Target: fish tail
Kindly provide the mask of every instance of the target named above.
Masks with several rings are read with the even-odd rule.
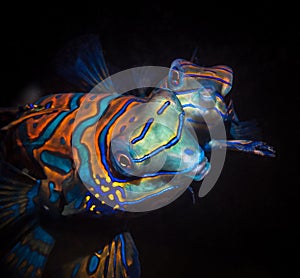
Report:
[[[5,239],[1,247],[0,261],[1,269],[7,272],[7,277],[40,277],[48,256],[54,244],[54,240],[38,223],[38,216],[37,214],[39,206],[38,201],[40,182],[24,172],[5,162],[0,161],[0,237]]]
[[[24,172],[5,162],[0,161],[0,230],[9,228],[18,222],[27,218],[32,217],[36,213],[38,206],[38,197],[40,185],[40,181],[35,179]]]

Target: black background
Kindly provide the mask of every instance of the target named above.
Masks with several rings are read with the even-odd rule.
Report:
[[[3,74],[1,98],[1,106],[18,105],[23,92],[33,84],[41,88],[43,94],[67,90],[70,86],[56,75],[52,67],[52,62],[57,52],[67,43],[78,36],[90,33],[99,34],[104,49],[104,53],[112,73],[135,66],[147,65],[168,66],[176,58],[190,58],[195,47],[199,48],[198,62],[204,66],[224,64],[232,67],[235,73],[232,94],[238,114],[242,120],[256,119],[262,124],[264,140],[276,148],[278,155],[273,160],[240,153],[228,153],[222,174],[212,191],[193,206],[188,193],[181,197],[178,201],[167,207],[131,221],[130,229],[139,251],[143,277],[266,277],[289,276],[291,266],[300,260],[292,253],[296,248],[290,227],[294,220],[289,210],[292,181],[279,182],[282,171],[280,163],[281,151],[279,136],[282,132],[281,116],[284,103],[282,97],[287,94],[283,89],[288,80],[282,76],[289,66],[287,45],[299,38],[299,32],[294,31],[294,25],[282,19],[282,13],[276,13],[272,6],[267,4],[254,7],[247,4],[242,5],[236,10],[234,5],[219,6],[213,4],[209,7],[187,3],[174,3],[169,6],[156,5],[150,8],[147,2],[141,7],[131,7],[114,3],[109,7],[82,3],[68,7],[46,6],[33,8],[13,7],[2,12],[8,14],[8,19],[2,18]],[[67,248],[55,252],[72,252]]]

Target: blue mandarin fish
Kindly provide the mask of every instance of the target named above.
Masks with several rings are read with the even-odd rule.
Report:
[[[158,208],[175,199],[188,187],[183,185],[188,181],[201,181],[211,169],[206,154],[212,148],[226,148],[270,156],[274,154],[272,148],[258,141],[242,140],[237,135],[243,134],[243,128],[234,131],[234,124],[240,124],[234,112],[232,104],[226,105],[224,98],[230,90],[232,82],[232,72],[228,67],[222,66],[204,68],[182,59],[175,60],[171,66],[169,76],[158,84],[159,88],[148,95],[119,94],[109,81],[109,75],[104,59],[101,47],[96,38],[90,37],[74,46],[76,50],[72,57],[67,57],[58,71],[70,81],[81,88],[83,92],[58,93],[46,96],[16,109],[3,109],[1,113],[2,121],[0,155],[0,222],[1,234],[10,234],[12,230],[16,236],[1,249],[2,263],[14,277],[41,277],[57,240],[41,224],[40,220],[46,214],[50,221],[75,215],[103,219],[107,217],[126,217],[128,211],[132,213],[139,211],[144,207],[151,209]],[[129,232],[121,232],[103,246],[95,246],[94,251],[72,261],[63,268],[63,277],[140,277],[140,267],[137,249]],[[221,120],[232,125],[232,133],[236,135],[235,140],[223,141],[211,140],[204,146],[199,144],[195,135],[191,129],[191,124],[198,129],[203,130],[216,126],[220,118],[215,115],[221,116]],[[108,80],[96,93],[90,90],[104,80]]]

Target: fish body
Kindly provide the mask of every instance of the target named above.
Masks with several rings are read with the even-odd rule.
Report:
[[[273,150],[259,141],[239,140],[212,140],[200,145],[192,127],[205,131],[217,127],[220,122],[239,122],[231,106],[224,100],[232,85],[232,70],[225,66],[204,68],[182,59],[176,60],[172,63],[168,77],[160,82],[155,90],[148,95],[119,94],[108,81],[96,93],[90,90],[109,77],[99,42],[93,38],[82,40],[74,59],[64,62],[64,66],[60,71],[67,79],[84,88],[82,93],[59,93],[45,96],[32,103],[26,104],[8,116],[16,115],[13,119],[1,128],[0,163],[0,230],[8,233],[12,230],[20,230],[15,242],[11,243],[3,257],[2,262],[14,277],[41,277],[49,256],[55,244],[55,239],[40,224],[39,217],[45,213],[54,221],[58,217],[64,217],[77,214],[101,218],[115,215],[124,216],[127,211],[135,213],[159,208],[174,200],[185,191],[193,180],[200,181],[208,174],[211,167],[206,153],[215,148],[226,148],[272,156]],[[102,277],[139,277],[140,270],[137,250],[129,233],[124,232],[117,235],[105,245],[95,247],[95,252],[72,261],[64,267],[64,277],[88,277],[92,275]]]
[[[149,160],[153,166],[156,159],[160,160],[164,156],[172,155],[172,162],[184,154],[185,148],[197,154],[203,152],[182,124],[184,120],[184,114],[176,96],[163,91],[148,100],[132,96],[124,96],[108,94],[88,94],[78,93],[56,94],[41,98],[33,105],[45,108],[27,113],[23,122],[21,114],[16,125],[12,124],[8,129],[4,142],[4,160],[34,176],[46,181],[55,192],[63,192],[64,198],[67,203],[72,201],[68,196],[67,185],[75,183],[79,173],[83,179],[87,178],[92,186],[89,189],[99,195],[113,194],[113,199],[118,200],[115,205],[122,206],[121,198],[116,188],[120,189],[138,181],[141,187],[141,183],[150,180],[153,185],[153,178],[161,178],[165,180],[169,176],[180,174],[180,167],[171,165],[171,160],[164,166],[166,170],[157,172],[149,167]],[[132,169],[128,169],[129,173],[124,172],[118,164],[117,158],[110,154],[111,145],[119,148],[117,155],[122,155],[123,160],[131,158]],[[182,171],[193,170],[199,162],[199,156],[195,158],[190,154],[190,165],[181,165]],[[168,111],[163,114],[158,110],[168,102]],[[169,142],[173,137],[178,140],[172,144],[172,152],[167,151],[171,146]],[[151,128],[141,136],[141,133],[151,121]],[[76,120],[79,109],[81,109],[80,120]],[[150,111],[137,115],[141,109]],[[89,138],[93,130],[96,138]],[[159,140],[155,139],[164,130],[164,135],[160,136]],[[125,139],[128,144],[121,146]],[[170,115],[175,117],[170,123]],[[107,127],[114,131],[114,139],[112,133]],[[10,142],[17,142],[17,144],[10,144]],[[109,191],[106,186],[111,186]],[[110,160],[114,158],[114,163]],[[142,166],[147,163],[147,167]],[[141,177],[136,177],[137,173]],[[134,109],[134,113],[130,112]]]
[[[180,182],[185,178],[190,181],[194,179],[200,180],[207,174],[210,166],[204,152],[188,129],[184,125],[184,112],[176,96],[168,91],[162,91],[148,98],[140,98],[135,96],[101,93],[93,94],[75,93],[55,94],[44,97],[31,104],[25,105],[25,109],[21,109],[16,120],[2,128],[1,155],[1,176],[0,206],[1,228],[5,230],[14,228],[20,221],[44,212],[54,217],[83,214],[100,218],[104,216],[123,215],[125,210],[138,211],[145,207],[150,210],[164,205],[169,197],[169,202],[186,189]],[[55,242],[51,236],[40,227],[38,220],[34,217],[34,221],[26,224],[28,231],[22,235],[22,239],[8,253],[3,262],[18,275],[22,273],[27,275],[40,276]],[[106,256],[93,267],[89,265],[91,269],[104,273],[109,277],[116,271],[126,277],[131,273],[138,273],[139,266],[136,249],[130,235],[122,234],[98,252],[103,253],[105,249]],[[87,261],[96,260],[97,253],[82,259],[85,264],[73,265],[67,269],[86,273]],[[116,267],[108,266],[106,260],[116,255],[117,260]],[[112,245],[119,246],[117,253],[108,252]],[[16,186],[17,177],[26,182]],[[23,253],[23,248],[29,248],[33,252]],[[34,248],[41,248],[41,253],[36,253]],[[38,260],[42,255],[43,261]],[[33,264],[27,263],[29,259]]]

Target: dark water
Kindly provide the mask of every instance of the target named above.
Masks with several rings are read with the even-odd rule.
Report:
[[[108,227],[100,222],[81,225],[76,220],[72,226],[54,226],[53,232],[58,234],[58,243],[47,267],[49,274],[64,259],[74,256],[86,247],[100,242],[102,238],[124,227],[130,231],[139,251],[143,277],[265,277],[288,276],[294,257],[289,257],[294,248],[293,234],[289,232],[292,219],[289,208],[290,182],[278,183],[282,169],[280,164],[281,148],[279,139],[282,102],[282,68],[287,67],[287,42],[292,39],[289,28],[281,29],[276,15],[267,5],[256,8],[246,7],[239,13],[219,8],[204,10],[189,6],[176,9],[164,8],[143,8],[140,12],[111,8],[87,6],[82,5],[74,9],[55,7],[40,8],[37,13],[27,8],[22,15],[16,16],[11,8],[11,20],[2,22],[2,36],[6,51],[4,55],[8,60],[5,64],[4,82],[6,86],[5,93],[1,93],[1,106],[10,106],[22,97],[23,90],[33,85],[40,87],[44,94],[67,90],[72,88],[55,74],[50,65],[56,54],[66,42],[78,36],[89,33],[98,33],[102,41],[106,58],[112,73],[135,66],[147,65],[168,66],[176,58],[190,58],[195,47],[199,48],[198,60],[200,65],[209,66],[219,64],[231,66],[235,73],[232,94],[237,112],[241,120],[257,119],[262,126],[264,140],[275,147],[279,155],[274,159],[263,158],[239,153],[228,153],[223,171],[216,185],[209,194],[192,205],[190,193],[186,193],[174,203],[162,209],[127,221],[116,227]]]

